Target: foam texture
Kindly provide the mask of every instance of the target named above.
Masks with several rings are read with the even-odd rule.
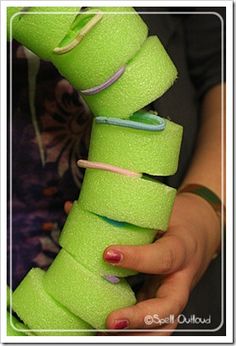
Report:
[[[41,331],[33,331],[37,335],[91,335],[92,332],[73,332],[73,330],[84,329],[91,329],[91,326],[73,314],[57,302],[44,290],[43,283],[43,279],[45,272],[39,268],[35,268],[30,271],[13,293],[13,309],[21,319],[30,329],[37,330],[43,330]],[[59,331],[64,329],[69,331]],[[55,330],[50,332],[45,330]]]
[[[9,286],[7,286],[7,307],[11,306],[10,305],[10,299],[12,292]]]
[[[77,201],[75,201],[68,216],[59,240],[60,245],[76,259],[80,263],[97,275],[109,274],[121,277],[136,274],[137,272],[128,269],[120,268],[110,265],[103,260],[103,253],[107,246],[114,244],[129,245],[141,245],[151,243],[154,239],[156,231],[142,228],[128,224],[122,223],[117,223],[81,209]]]
[[[147,37],[148,30],[145,23],[133,8],[125,7],[101,7],[98,12],[104,12],[102,20],[97,23],[92,29],[75,48],[65,54],[59,55],[55,53],[52,57],[53,62],[63,76],[69,80],[76,89],[87,89],[98,85],[104,82],[116,72],[119,68],[125,64],[136,54]],[[85,12],[96,12],[96,8],[92,8]],[[85,18],[86,14],[80,14],[81,19]],[[119,12],[125,12],[128,14],[119,14]]]
[[[157,36],[150,36],[145,42],[137,54],[128,63],[125,72],[118,81],[106,89],[97,94],[83,97],[94,115],[100,116],[125,118],[160,97],[173,83],[177,76],[177,71],[174,65]]]
[[[10,31],[11,21],[11,17],[17,13],[23,8],[21,7],[7,7],[7,38],[9,41],[11,37],[10,36]],[[19,18],[15,19],[15,21],[19,20],[17,19]]]
[[[62,249],[57,256],[48,270],[44,278],[44,286],[49,293],[59,302],[68,308],[72,312],[96,328],[101,329],[105,328],[105,322],[109,313],[114,310],[132,305],[136,303],[136,300],[133,292],[125,280],[124,278],[117,284],[111,284],[103,278],[88,271],[85,267],[81,265],[64,250]]]
[[[130,177],[101,170],[86,169],[86,171],[79,199],[81,207],[97,214],[102,215],[115,220],[127,222],[142,227],[160,230],[166,230],[174,201],[176,190],[156,181],[139,178]]]
[[[19,330],[24,330],[28,329],[25,325],[21,323],[13,316],[7,311],[7,336],[26,336],[28,335],[24,332],[23,332]]]
[[[15,39],[32,51],[41,58],[46,60],[50,60],[53,53],[53,49],[57,46],[58,42],[62,39],[68,30],[72,22],[80,9],[80,7],[33,7],[25,14],[20,14],[14,17],[12,21],[12,32]],[[54,13],[50,14],[43,13],[41,14],[36,14],[36,12],[67,12],[63,14]],[[71,14],[65,14],[68,12],[74,12]]]
[[[90,144],[88,160],[107,163],[134,171],[153,175],[166,176],[174,174],[177,169],[182,137],[182,127],[172,122],[165,119],[166,125],[165,129],[161,131],[147,131],[134,129],[111,125],[101,124],[97,124],[94,120]]]

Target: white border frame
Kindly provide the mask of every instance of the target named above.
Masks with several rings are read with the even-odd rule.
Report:
[[[129,337],[123,336],[121,332],[119,336],[94,337],[87,336],[43,337],[39,336],[35,337],[10,337],[6,336],[6,320],[5,316],[6,306],[6,279],[6,212],[6,192],[6,169],[7,165],[6,144],[5,130],[3,135],[1,132],[1,226],[2,230],[1,235],[1,272],[2,276],[1,297],[3,297],[1,307],[1,333],[3,342],[18,343],[46,343],[51,342],[66,343],[69,339],[71,343],[89,343],[94,342],[98,343],[119,342],[123,343],[128,341],[137,343],[146,342],[151,343],[156,342],[171,343],[180,341],[178,336],[171,336],[171,341],[169,337],[157,336],[150,336],[146,337],[141,335]],[[226,128],[227,133],[226,138],[226,144],[227,152],[226,159],[227,185],[226,189],[227,205],[227,226],[226,249],[227,247],[226,259],[227,263],[232,263],[233,227],[232,189],[233,176],[232,171],[233,143],[232,128],[233,130],[232,103],[232,74],[229,67],[232,67],[232,34],[233,30],[232,13],[232,1],[200,1],[187,1],[178,1],[178,7],[184,6],[193,7],[197,6],[206,7],[213,7],[222,6],[226,7],[226,14],[227,18],[226,25],[226,30],[227,34],[226,38],[227,54],[226,58],[227,72],[227,92],[226,105],[227,109]],[[6,49],[5,45],[6,39],[6,8],[10,6],[79,6],[98,6],[98,1],[62,1],[44,1],[2,1],[1,8],[1,40],[4,44],[4,49],[1,49],[1,129],[6,129],[7,124],[6,117],[6,100],[7,92],[5,87],[7,82],[6,69]],[[232,341],[232,308],[232,291],[233,280],[228,269],[226,275],[226,296],[227,324],[226,337],[203,336],[187,337],[182,337],[181,343],[197,342],[210,342],[219,343]],[[176,1],[138,1],[99,1],[99,6],[135,6],[140,7],[145,5],[145,7],[176,7]]]

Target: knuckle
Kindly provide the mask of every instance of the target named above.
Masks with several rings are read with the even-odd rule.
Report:
[[[132,316],[132,323],[135,328],[145,328],[145,318],[147,314],[145,310],[145,308],[142,303],[137,303],[137,304],[129,308],[129,315]]]
[[[129,251],[127,251],[125,257],[126,265],[132,269],[139,271],[143,271],[144,267],[147,267],[147,262],[146,253],[147,251],[141,246],[134,246],[129,248]]]
[[[175,259],[176,257],[174,251],[170,250],[166,252],[165,256],[163,256],[162,263],[161,262],[162,272],[164,274],[166,274],[172,271],[173,268],[175,263]]]
[[[137,314],[137,316],[143,317],[145,315],[145,311],[143,305],[144,304],[139,303],[133,306],[133,312]]]
[[[185,243],[182,237],[178,236],[173,234],[172,237],[174,241],[176,251],[181,252],[185,251]]]
[[[171,268],[180,268],[185,265],[187,260],[189,256],[188,255],[189,246],[186,245],[186,239],[183,238],[174,234],[171,235],[172,239],[172,244],[174,244],[174,245],[170,250],[170,251],[172,254],[173,264],[172,262],[173,267]]]

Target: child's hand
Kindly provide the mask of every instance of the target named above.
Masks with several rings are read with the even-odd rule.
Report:
[[[220,244],[220,222],[215,212],[209,204],[202,198],[193,194],[187,193],[183,193],[177,195],[168,231],[159,239],[152,244],[141,246],[125,246],[113,245],[107,248],[104,253],[104,260],[115,265],[126,268],[130,268],[144,273],[155,274],[162,274],[162,280],[160,284],[160,275],[153,275],[144,285],[138,296],[138,303],[134,306],[125,308],[112,312],[107,319],[107,328],[112,329],[122,329],[126,328],[135,329],[158,329],[158,332],[149,332],[123,333],[120,335],[168,335],[173,332],[162,332],[163,329],[175,329],[178,323],[157,324],[158,318],[163,319],[171,315],[178,316],[183,310],[187,303],[191,289],[197,282],[207,268]],[[154,317],[154,322],[152,323],[152,317]]]

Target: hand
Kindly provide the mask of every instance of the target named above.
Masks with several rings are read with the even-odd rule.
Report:
[[[149,324],[145,323],[144,319],[146,315],[158,315],[158,318],[163,319],[171,315],[178,316],[183,310],[187,303],[191,290],[206,270],[220,244],[220,222],[215,212],[209,204],[202,198],[193,194],[187,193],[177,194],[172,214],[169,228],[160,239],[151,244],[142,246],[126,246],[112,245],[107,248],[104,253],[104,260],[111,264],[149,274],[154,274],[147,281],[138,295],[138,302],[136,305],[118,310],[111,313],[107,319],[107,329],[146,329],[146,332],[127,333],[123,331],[121,335],[170,335],[177,326],[176,320],[169,323],[153,323]],[[156,329],[156,332],[148,332],[148,328]],[[160,273],[162,278],[160,284]],[[167,329],[171,331],[162,331]]]

